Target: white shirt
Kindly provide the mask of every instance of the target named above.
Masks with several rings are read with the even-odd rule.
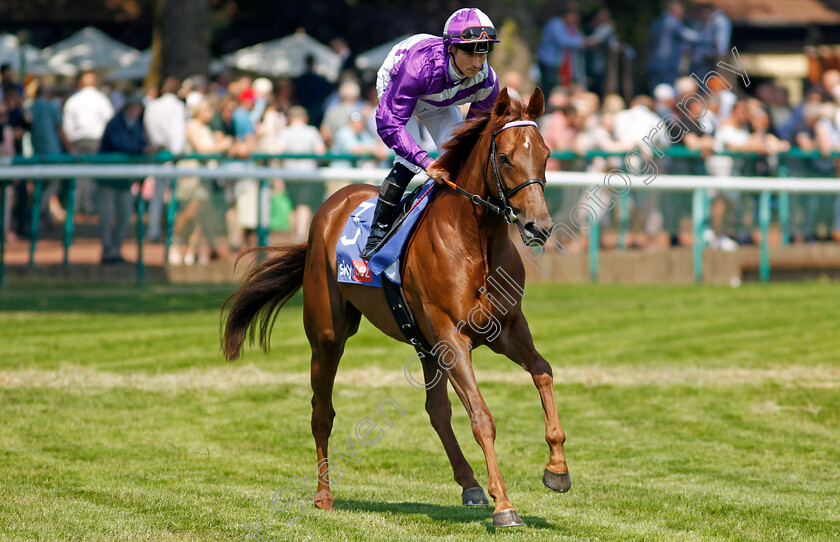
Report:
[[[650,135],[657,127],[662,120],[659,116],[643,105],[637,105],[629,109],[617,113],[615,119],[614,134],[622,144],[630,146],[639,145],[644,149],[647,144],[643,142],[644,138]],[[661,128],[655,134],[653,139],[659,147],[667,146],[668,142],[664,136],[665,128]]]
[[[750,132],[744,127],[735,127],[727,123],[720,126],[715,136],[714,149],[717,152],[723,152],[727,151],[729,145],[742,146],[747,145],[750,140]]]
[[[294,124],[286,127],[280,134],[280,139],[282,143],[283,152],[291,154],[316,154],[320,147],[324,145],[320,132],[314,126],[301,124]],[[302,170],[313,169],[317,168],[317,161],[308,159],[285,159],[284,166],[290,169]]]
[[[151,145],[159,147],[176,155],[182,153],[185,145],[186,111],[185,104],[172,93],[167,93],[150,102],[146,107],[144,115],[144,126],[147,137]]]
[[[73,142],[83,139],[101,140],[106,124],[114,115],[114,109],[109,99],[101,92],[94,87],[86,87],[81,89],[66,101],[63,112],[63,129],[69,141]]]

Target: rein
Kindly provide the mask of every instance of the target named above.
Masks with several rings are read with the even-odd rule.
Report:
[[[496,135],[509,128],[530,126],[537,127],[537,123],[533,121],[523,120],[509,122],[496,131],[494,126],[491,139],[491,144],[487,161],[492,167],[493,174],[496,182],[502,205],[498,206],[462,188],[451,181],[444,178],[444,182],[459,193],[469,198],[474,204],[483,206],[493,213],[502,215],[506,223],[510,224],[515,223],[522,228],[513,209],[508,203],[511,197],[524,188],[532,184],[539,184],[544,191],[545,181],[538,179],[529,179],[507,191],[502,182],[496,155]],[[485,186],[486,178],[487,167],[485,167]]]

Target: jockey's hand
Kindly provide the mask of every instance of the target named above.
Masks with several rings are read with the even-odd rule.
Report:
[[[437,161],[434,161],[427,167],[425,171],[428,176],[433,179],[439,184],[443,184],[444,179],[448,178],[448,172],[445,170],[437,166]]]

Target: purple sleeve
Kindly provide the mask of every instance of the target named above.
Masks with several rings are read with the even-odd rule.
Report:
[[[467,119],[473,118],[480,112],[490,111],[495,104],[499,91],[499,84],[494,70],[490,67],[489,79],[492,83],[492,91],[485,99],[471,104],[467,115]]]
[[[376,114],[377,131],[386,145],[402,158],[425,169],[433,159],[424,151],[408,132],[406,126],[411,118],[419,96],[427,89],[431,74],[426,73],[428,64],[421,59],[407,58],[397,65],[396,73],[392,73],[391,79],[380,99]]]

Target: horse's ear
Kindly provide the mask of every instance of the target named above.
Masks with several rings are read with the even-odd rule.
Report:
[[[510,98],[508,93],[507,86],[500,91],[500,92],[496,100],[493,111],[493,116],[498,117],[503,117],[506,113],[510,107]]]
[[[544,114],[544,97],[543,93],[539,87],[536,87],[530,99],[525,113],[525,117],[534,121]]]

